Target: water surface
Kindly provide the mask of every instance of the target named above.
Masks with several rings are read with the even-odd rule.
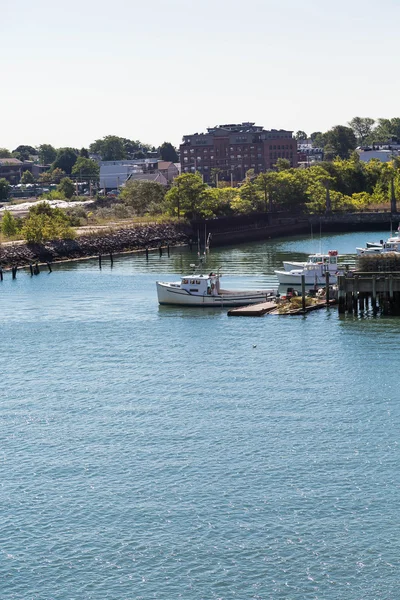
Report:
[[[225,311],[157,306],[155,279],[171,280],[187,271],[194,258],[186,249],[176,249],[168,256],[138,254],[117,258],[112,269],[105,259],[100,272],[96,260],[59,265],[51,274],[7,276],[0,286],[2,374],[0,417],[0,597],[18,600],[160,599],[338,599],[355,600],[397,598],[399,579],[399,404],[398,400],[399,318],[339,317],[335,309],[318,311],[305,317],[228,318]],[[206,265],[210,270],[223,266],[224,286],[257,287],[275,282],[273,271],[284,259],[301,260],[310,252],[336,249],[347,256],[368,239],[387,238],[387,232],[326,236],[312,242],[309,237],[275,240],[212,251]]]

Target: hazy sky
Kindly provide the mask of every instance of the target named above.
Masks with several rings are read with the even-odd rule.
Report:
[[[209,126],[232,122],[253,121],[268,128],[302,129],[309,133],[347,122],[354,116],[391,117],[400,115],[399,51],[398,28],[400,13],[400,0],[337,0],[333,2],[310,0],[72,0],[65,2],[46,0],[7,2],[0,4],[0,147],[14,148],[20,144],[50,143],[56,146],[88,146],[94,139],[113,134],[157,145],[166,140],[178,145],[183,135],[203,131]]]

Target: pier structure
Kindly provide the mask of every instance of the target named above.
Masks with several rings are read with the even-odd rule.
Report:
[[[387,315],[400,315],[400,271],[383,272],[381,271],[370,272],[354,271],[349,271],[344,274],[338,276],[338,308],[339,314],[343,314],[347,313],[352,314],[364,313],[371,308],[374,313],[381,313]]]

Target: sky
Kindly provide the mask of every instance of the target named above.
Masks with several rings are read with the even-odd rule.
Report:
[[[314,0],[143,0],[70,0],[66,3],[47,0],[7,2],[0,3],[0,146],[12,150],[20,144],[83,147],[106,135],[117,135],[158,146],[165,140],[179,146],[183,135],[200,132],[218,124],[250,121],[267,128],[312,131],[324,131],[338,124],[345,124],[356,115],[375,118],[400,116],[400,95],[398,25],[400,14],[400,0],[337,0],[331,3]]]

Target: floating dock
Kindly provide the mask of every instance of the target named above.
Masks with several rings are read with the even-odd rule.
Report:
[[[268,302],[264,302],[247,306],[234,308],[228,311],[228,316],[262,316],[273,310],[277,308],[277,303],[274,301],[270,301]]]
[[[307,306],[303,310],[303,307],[296,307],[291,310],[290,309],[286,312],[279,312],[279,304],[276,302],[265,302],[258,304],[251,305],[243,307],[234,308],[228,311],[228,316],[244,316],[259,317],[268,314],[278,315],[282,316],[289,315],[300,315],[337,304],[337,299],[332,299],[330,300],[323,299],[317,300],[314,304]]]

